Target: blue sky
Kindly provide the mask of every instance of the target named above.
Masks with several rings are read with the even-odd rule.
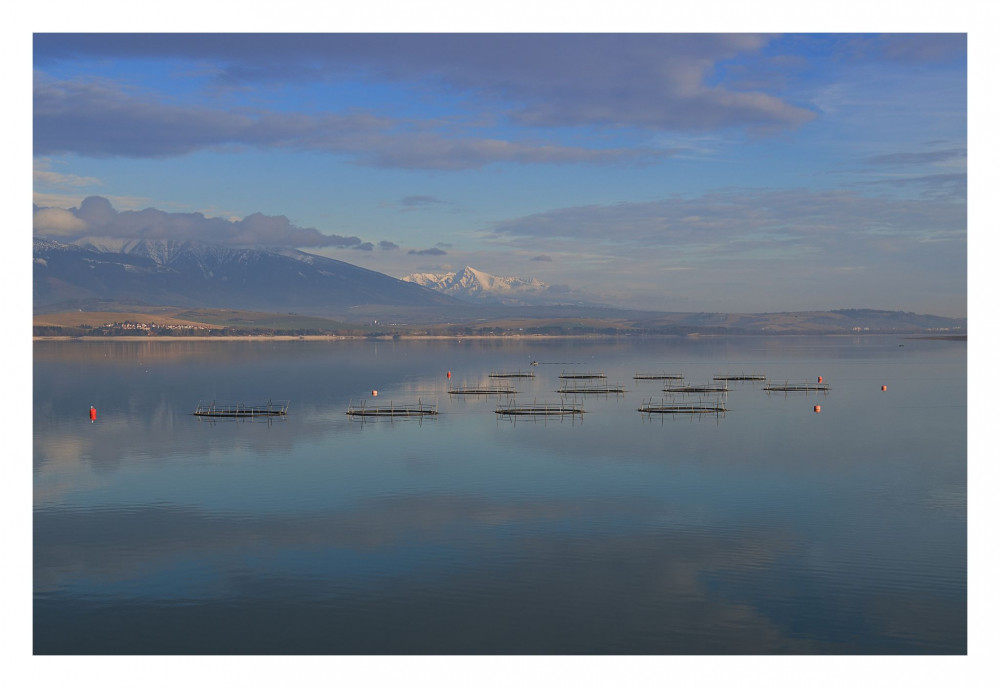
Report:
[[[35,33],[33,45],[34,233],[74,239],[83,235],[154,236],[300,248],[399,277],[415,272],[447,272],[470,266],[495,274],[537,278],[585,298],[621,306],[672,311],[776,311],[866,307],[966,316],[967,186],[967,67],[965,34],[889,33],[335,34],[113,34]],[[88,195],[106,198],[112,212],[79,212]]]

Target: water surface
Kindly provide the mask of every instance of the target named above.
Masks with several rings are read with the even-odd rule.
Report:
[[[953,654],[966,652],[966,343],[879,337],[732,337],[582,340],[135,342],[35,342],[34,351],[34,652],[83,654],[491,654]],[[830,394],[767,394],[760,383],[731,382],[724,416],[646,416],[636,411],[642,401],[662,399],[662,381],[633,381],[635,372],[681,372],[689,385],[729,372],[764,372],[771,381],[828,381]],[[517,403],[559,401],[560,372],[600,371],[625,394],[581,395],[583,418],[508,421],[495,415],[498,398],[448,395],[449,386],[486,384],[497,370],[531,370],[536,377],[513,379]],[[199,400],[265,401],[291,399],[288,417],[279,420],[206,422],[190,415]],[[349,402],[437,402],[440,415],[422,420],[361,422],[345,415]]]

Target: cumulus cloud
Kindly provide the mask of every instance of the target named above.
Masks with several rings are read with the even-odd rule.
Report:
[[[315,229],[295,226],[285,216],[271,216],[255,213],[236,221],[207,217],[200,213],[170,213],[152,208],[136,211],[116,211],[105,197],[91,196],[83,200],[79,207],[66,210],[54,208],[34,208],[34,226],[36,234],[57,236],[72,239],[88,236],[182,240],[193,240],[232,246],[277,246],[311,248],[327,247],[372,250],[374,245],[359,238],[324,234]]]
[[[56,208],[35,208],[33,215],[33,228],[35,233],[53,236],[76,236],[85,231],[87,227],[87,223],[79,218],[70,211]]]
[[[414,249],[408,250],[408,255],[435,255],[439,256],[448,254],[442,249],[435,247],[431,248],[420,250]]]

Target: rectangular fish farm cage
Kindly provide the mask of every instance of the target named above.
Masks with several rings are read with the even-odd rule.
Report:
[[[782,383],[770,383],[764,386],[763,390],[767,392],[808,392],[813,391],[826,393],[830,391],[830,385],[826,383],[798,382],[786,382]]]
[[[624,385],[583,384],[564,384],[556,391],[560,394],[624,394],[625,390]]]
[[[390,401],[389,403],[369,404],[363,400],[360,406],[355,406],[351,400],[346,415],[368,417],[394,417],[417,416],[432,416],[438,414],[436,402],[432,404],[424,404],[420,399],[415,403],[406,403],[400,404]]]
[[[711,413],[720,414],[728,411],[720,401],[696,402],[654,402],[651,400],[641,405],[638,409],[639,412],[650,414],[656,413],[663,414],[688,414]]]
[[[499,406],[494,413],[507,416],[557,416],[583,414],[584,410],[582,404],[566,403],[535,403],[523,405],[510,404],[506,406]]]
[[[637,372],[632,378],[636,380],[680,380],[684,378],[683,374],[677,373],[641,373]]]
[[[663,391],[669,394],[725,394],[729,391],[727,383],[722,385],[674,385],[663,388]]]
[[[765,374],[753,372],[754,373],[741,373],[730,373],[715,375],[713,379],[717,381],[766,381],[767,378]]]
[[[283,416],[287,414],[289,400],[269,400],[263,403],[252,403],[221,401],[199,401],[193,415],[203,417],[244,418],[271,416]]]
[[[453,388],[448,390],[448,394],[461,395],[485,395],[516,394],[516,389],[512,386],[508,384],[502,385],[476,386],[465,386]]]
[[[526,372],[520,371],[492,371],[489,373],[489,377],[494,378],[534,378],[535,376],[534,372],[528,371]]]

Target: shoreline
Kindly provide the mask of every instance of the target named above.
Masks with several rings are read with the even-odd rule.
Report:
[[[821,333],[799,332],[769,332],[765,333],[693,333],[680,335],[674,334],[542,334],[472,335],[384,335],[376,336],[354,335],[232,335],[210,336],[145,336],[141,335],[103,336],[33,336],[31,341],[153,341],[159,342],[182,341],[223,341],[227,342],[244,341],[249,342],[272,341],[351,341],[362,340],[385,341],[420,340],[446,340],[451,341],[476,340],[604,339],[631,338],[715,338],[728,337],[797,336],[852,337],[891,336],[914,340],[932,340],[967,341],[967,334],[947,334],[937,335],[917,333],[897,333],[885,332],[853,333],[833,332]]]
[[[474,339],[536,339],[613,337],[617,335],[384,335],[376,336],[354,335],[231,335],[209,336],[143,336],[139,335],[107,336],[32,336],[33,341],[184,341],[313,341],[368,340],[390,341],[395,340],[453,340]]]

